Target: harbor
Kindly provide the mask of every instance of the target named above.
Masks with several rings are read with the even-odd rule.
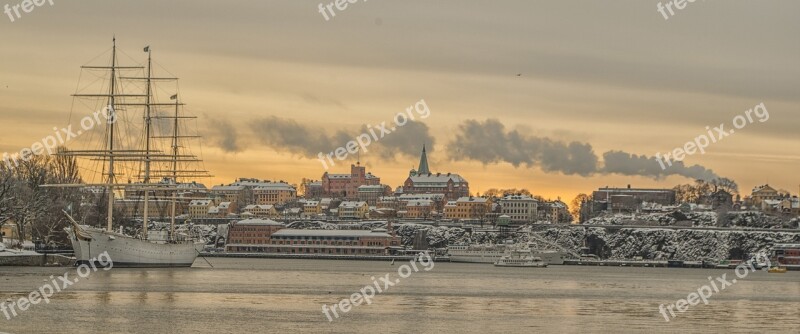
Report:
[[[2,331],[12,333],[159,333],[169,330],[178,333],[246,333],[313,332],[321,328],[330,332],[365,333],[415,331],[421,333],[454,332],[473,333],[488,325],[495,332],[513,332],[522,326],[536,332],[549,332],[555,328],[565,333],[615,331],[634,325],[642,328],[663,326],[664,320],[658,313],[658,305],[706,282],[708,277],[733,272],[707,269],[553,266],[545,268],[500,268],[485,264],[439,263],[430,271],[416,273],[391,289],[391,293],[376,296],[370,306],[365,305],[330,323],[320,310],[320,305],[336,303],[371,282],[370,276],[380,277],[402,265],[399,259],[393,267],[389,261],[345,261],[237,258],[208,258],[213,268],[199,258],[192,268],[131,269],[123,268],[101,271],[52,299],[49,305],[31,309],[12,321],[0,320]],[[795,271],[780,276],[757,272],[705,305],[692,311],[692,315],[670,325],[676,332],[709,327],[723,331],[741,334],[756,328],[760,331],[774,332],[800,324],[793,315],[800,300],[795,292],[798,277]],[[32,290],[47,276],[64,274],[64,268],[0,267],[1,294]],[[782,321],[777,323],[741,300],[758,299],[760,305]],[[87,325],[83,319],[88,314],[104,319],[101,324]],[[141,319],[159,319],[167,313],[170,317],[169,324]],[[242,321],[253,314],[258,314],[258,321]],[[485,318],[484,326],[475,320]],[[630,316],[633,309],[639,316]]]

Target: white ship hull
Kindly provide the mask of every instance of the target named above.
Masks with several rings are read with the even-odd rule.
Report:
[[[98,257],[106,251],[114,267],[190,267],[194,262],[200,251],[204,247],[204,243],[188,241],[175,243],[159,243],[133,238],[129,236],[82,226],[82,231],[90,240],[76,237],[72,229],[68,229],[69,236],[73,247],[76,260],[76,265],[93,262],[97,263]]]

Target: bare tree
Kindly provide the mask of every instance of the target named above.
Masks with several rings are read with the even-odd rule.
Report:
[[[572,201],[569,206],[569,212],[575,221],[581,222],[580,216],[581,210],[584,204],[592,200],[592,196],[582,193],[576,196]]]

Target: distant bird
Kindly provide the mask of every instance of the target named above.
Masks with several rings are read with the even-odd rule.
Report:
[[[515,75],[519,77],[523,74],[519,73],[517,74]]]

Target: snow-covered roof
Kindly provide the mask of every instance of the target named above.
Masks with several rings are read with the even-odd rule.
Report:
[[[762,185],[755,187],[752,191],[752,193],[754,193],[766,190],[766,191],[775,192],[776,192],[776,190],[767,184],[766,185]]]
[[[436,193],[427,193],[425,194],[403,194],[399,196],[399,200],[402,201],[408,201],[421,199],[432,200],[440,200],[444,199],[445,195],[444,194]]]
[[[244,186],[228,185],[214,185],[211,190],[212,192],[231,191],[240,191],[244,189],[245,188]]]
[[[380,185],[362,185],[358,187],[359,192],[360,191],[365,190],[382,191],[384,190],[384,186]]]
[[[367,206],[367,203],[363,201],[343,201],[339,206],[339,208],[355,208],[360,207]]]
[[[486,198],[480,197],[476,197],[472,196],[474,197],[462,197],[458,198],[456,202],[462,202],[460,203],[471,202],[484,203],[488,202],[488,199]]]
[[[236,222],[236,225],[262,226],[266,225],[273,226],[284,226],[284,224],[278,222],[270,219],[250,218],[251,219],[247,219]]]
[[[526,195],[506,195],[500,200],[503,201],[536,201],[535,199],[530,196]]]
[[[256,186],[254,190],[256,191],[263,190],[275,190],[294,191],[295,189],[294,187],[286,183],[276,182],[270,182],[266,183],[261,183]]]
[[[258,205],[250,204],[252,205],[248,205],[243,209],[248,211],[256,209],[269,210],[273,208],[275,206],[271,205]]]
[[[420,199],[418,200],[411,200],[407,202],[407,207],[424,206],[431,206],[433,205],[433,201],[424,199]]]
[[[409,177],[414,184],[415,187],[434,186],[441,187],[443,183],[445,186],[448,181],[452,180],[455,184],[468,182],[458,174],[451,173],[445,174],[438,173],[436,174],[427,174],[411,176]]]
[[[316,230],[294,229],[282,229],[272,234],[272,237],[280,237],[278,236],[287,237],[362,237],[366,236],[373,237],[392,237],[388,233],[379,231],[361,230]]]
[[[212,200],[208,199],[195,199],[197,200],[192,200],[189,204],[189,206],[207,206],[211,204],[212,202]]]

